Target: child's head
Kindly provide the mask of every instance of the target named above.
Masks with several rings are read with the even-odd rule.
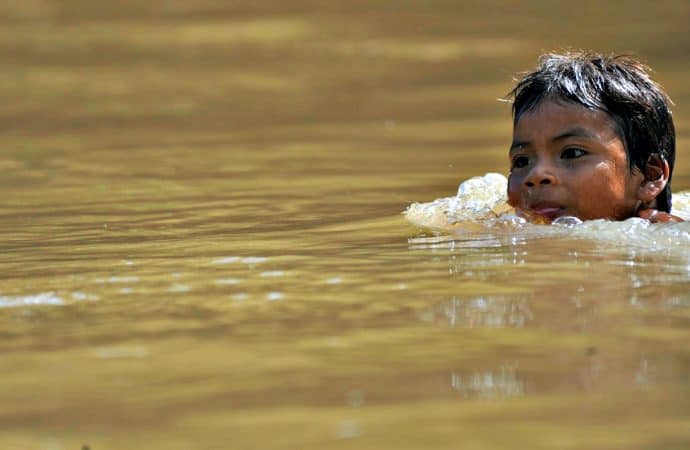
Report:
[[[543,56],[537,69],[520,80],[510,94],[513,99],[514,141],[511,147],[511,181],[509,185],[509,201],[515,206],[552,219],[560,215],[574,215],[584,219],[603,218],[622,219],[632,216],[642,207],[650,207],[669,212],[671,205],[670,181],[675,157],[675,134],[669,98],[649,76],[645,66],[631,58],[596,54],[576,53],[561,55],[552,54]]]

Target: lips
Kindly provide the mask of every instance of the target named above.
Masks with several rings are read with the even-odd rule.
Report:
[[[564,209],[561,205],[551,202],[538,202],[529,206],[529,211],[534,215],[535,215],[551,220],[551,221],[563,215]]]

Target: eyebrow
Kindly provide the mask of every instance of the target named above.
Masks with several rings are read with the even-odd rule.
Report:
[[[551,139],[552,142],[574,137],[579,138],[595,139],[598,137],[589,130],[585,128],[581,127],[574,127],[567,130]],[[529,141],[513,140],[509,149],[509,154],[516,150],[529,144]]]
[[[585,128],[581,127],[574,127],[560,134],[552,139],[552,141],[556,141],[561,140],[572,137],[578,137],[582,138],[595,139],[598,137],[593,133],[589,130]]]

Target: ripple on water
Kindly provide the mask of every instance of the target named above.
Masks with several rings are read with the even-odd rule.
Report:
[[[238,293],[236,293],[231,295],[231,298],[236,301],[244,301],[248,299],[249,297],[250,296],[246,293],[242,292]]]
[[[130,283],[139,281],[139,277],[135,276],[112,276],[105,278],[97,278],[93,281],[100,284],[111,283]]]
[[[0,296],[0,308],[5,308],[42,305],[64,305],[64,300],[53,292],[46,292],[44,293],[40,293],[36,295],[20,296]]]
[[[284,298],[284,294],[282,292],[276,291],[272,291],[274,292],[271,292],[266,295],[266,299],[270,301],[276,301],[281,300]]]
[[[175,283],[171,285],[170,286],[168,290],[170,292],[176,292],[180,293],[185,292],[189,292],[191,289],[188,285],[180,283]]]
[[[267,257],[255,256],[242,257],[236,256],[227,256],[213,260],[212,263],[216,265],[224,265],[240,263],[252,267],[259,264],[265,263],[268,259]]]
[[[241,260],[240,259],[240,258],[236,256],[232,256],[228,257],[224,257],[213,260],[213,264],[223,265],[224,264],[233,264]]]
[[[236,285],[240,283],[240,279],[234,278],[220,278],[215,280],[215,284],[222,285]]]
[[[338,422],[336,426],[335,432],[335,436],[340,439],[350,439],[358,437],[362,434],[361,424],[356,420],[352,419],[346,419]]]
[[[74,300],[87,301],[98,300],[100,297],[94,294],[90,294],[85,292],[79,291],[73,291],[71,295]]]
[[[149,352],[145,347],[137,346],[115,346],[111,347],[102,347],[96,348],[94,352],[96,357],[102,359],[138,358],[145,358],[149,356]]]
[[[284,272],[279,270],[274,270],[276,271],[265,271],[260,274],[261,277],[266,278],[282,277],[286,274]]]
[[[253,265],[263,263],[269,260],[265,257],[257,257],[251,256],[253,257],[246,257],[241,259],[241,262],[248,265]]]

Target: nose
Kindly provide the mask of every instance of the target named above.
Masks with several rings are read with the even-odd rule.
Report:
[[[524,184],[528,187],[534,187],[540,185],[546,185],[555,184],[557,180],[553,172],[550,168],[543,164],[539,164],[533,167],[533,168],[525,179]]]

